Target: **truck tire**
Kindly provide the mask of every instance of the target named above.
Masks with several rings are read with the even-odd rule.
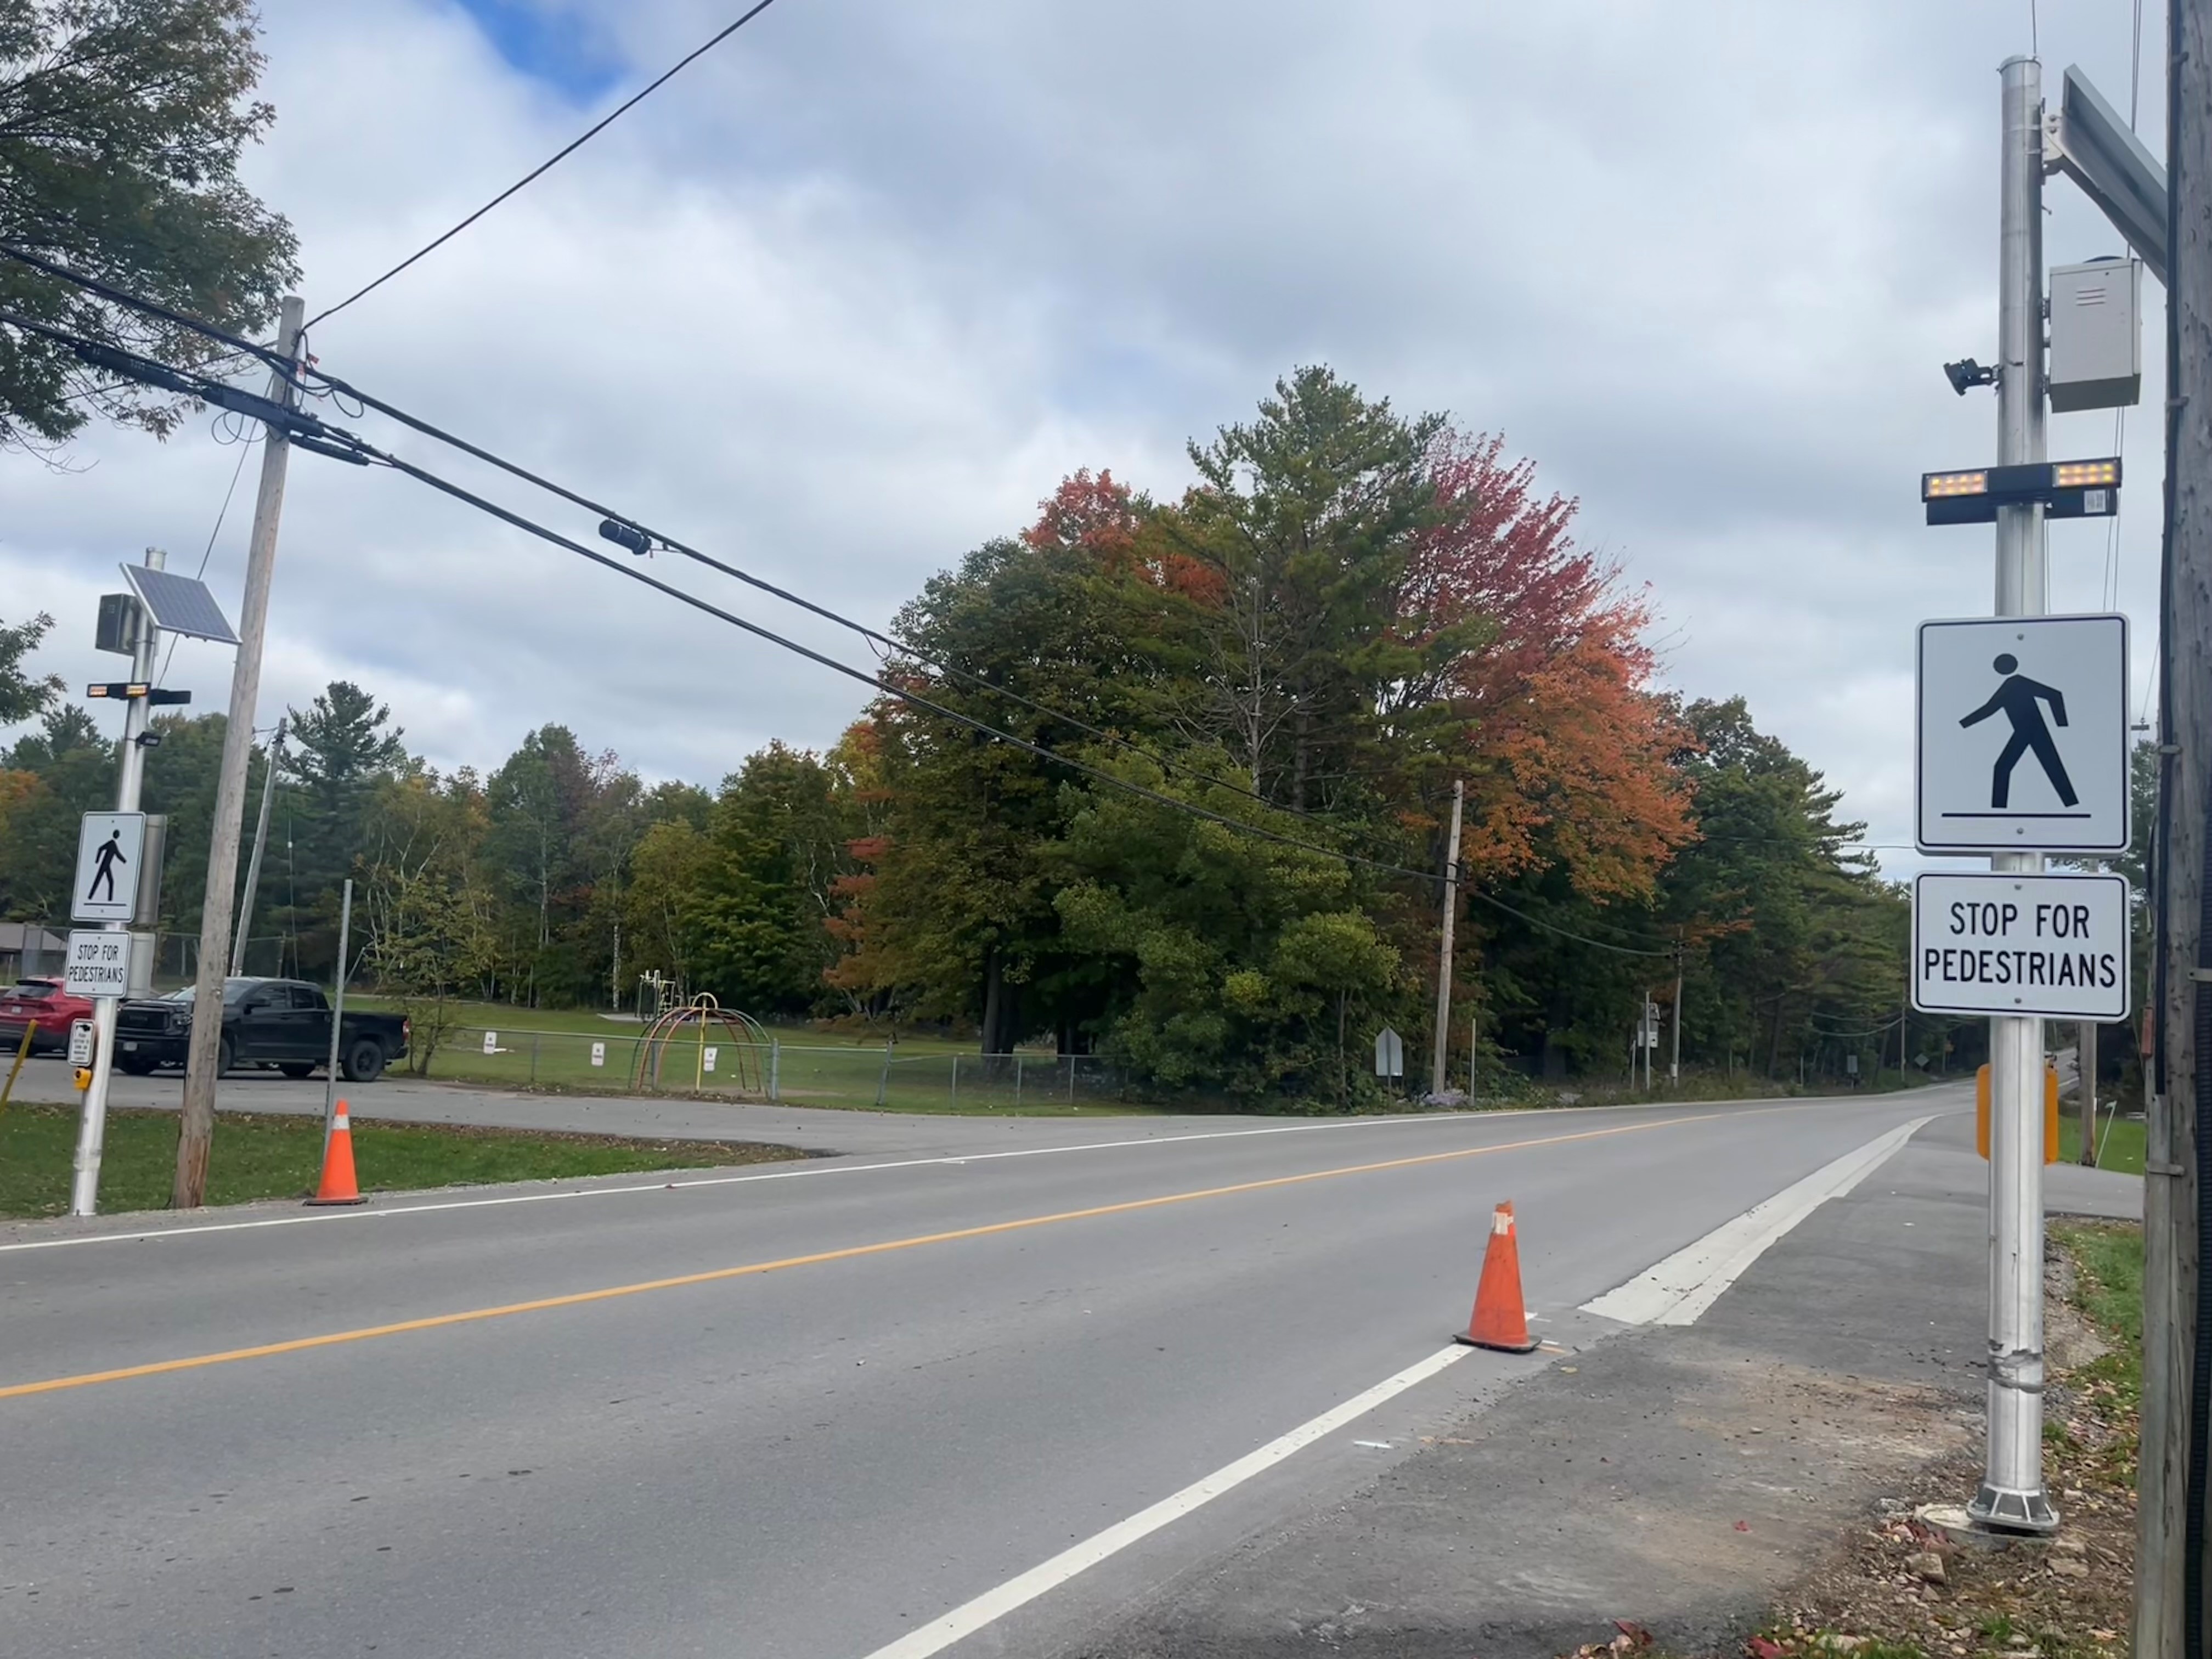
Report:
[[[293,1079],[304,1079],[309,1078],[316,1069],[314,1062],[281,1062],[277,1068],[284,1077]]]
[[[137,1055],[120,1056],[117,1061],[117,1068],[129,1075],[141,1077],[149,1075],[155,1070],[156,1062],[150,1059]]]
[[[360,1083],[374,1082],[380,1076],[386,1066],[386,1058],[382,1044],[374,1036],[362,1036],[347,1044],[343,1053],[342,1069],[347,1081]]]
[[[216,1075],[219,1078],[228,1074],[233,1068],[234,1059],[234,1049],[232,1039],[226,1034],[219,1039],[216,1070]]]

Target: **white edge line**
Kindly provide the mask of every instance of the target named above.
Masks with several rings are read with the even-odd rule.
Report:
[[[1694,1322],[1757,1259],[1827,1200],[1850,1192],[1933,1119],[1930,1115],[1900,1126],[1839,1158],[1735,1218],[1624,1284],[1582,1305],[1582,1311],[1632,1324],[1688,1325]]]
[[[1214,1499],[1461,1359],[1473,1350],[1456,1343],[1422,1360],[1239,1459],[870,1654],[866,1659],[927,1659]]]
[[[1345,1121],[1139,1138],[1127,1140],[951,1154],[866,1164],[809,1160],[800,1167],[726,1176],[696,1176],[680,1180],[434,1201],[379,1208],[332,1210],[228,1223],[217,1222],[0,1244],[0,1253],[128,1241],[142,1241],[305,1224],[380,1219],[404,1216],[596,1197],[636,1194],[838,1175],[853,1174],[1243,1137],[1502,1116],[1499,1112],[1357,1119]],[[383,1121],[408,1127],[449,1126],[419,1120],[395,1119]]]
[[[0,1243],[0,1254],[125,1242],[138,1242],[307,1224],[332,1224],[568,1200],[643,1194],[871,1172],[1258,1136],[1459,1121],[1480,1121],[1580,1111],[1600,1112],[1661,1109],[1648,1103],[1584,1108],[1532,1108],[1360,1118],[1323,1123],[1295,1124],[1075,1145],[943,1155],[867,1164],[811,1161],[803,1167],[728,1176],[701,1176],[681,1180],[435,1201],[381,1208],[337,1209],[237,1222],[217,1222]],[[382,1121],[408,1127],[447,1127],[424,1120],[392,1119]],[[1750,1107],[1768,1103],[1718,1103]]]

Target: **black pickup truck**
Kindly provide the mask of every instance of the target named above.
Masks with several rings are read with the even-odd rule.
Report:
[[[234,976],[225,981],[222,1036],[218,1053],[218,1075],[245,1065],[273,1065],[287,1077],[304,1079],[328,1061],[331,1012],[323,990],[306,981]],[[160,999],[125,1000],[118,1012],[114,1065],[129,1074],[145,1075],[163,1066],[182,1066],[185,1061],[193,1011],[193,992],[189,987]],[[374,1082],[392,1060],[406,1056],[410,1023],[401,1016],[348,1010],[343,1015],[338,1050],[341,1073],[349,1082]]]

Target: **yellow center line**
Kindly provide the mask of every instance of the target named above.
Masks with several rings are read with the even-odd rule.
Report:
[[[1121,1202],[530,1300],[0,1388],[0,1401],[276,1356],[828,1263],[1212,1199],[1294,1186],[1322,1180],[1414,1167],[1510,1152],[1621,1135],[1752,1113],[1706,1113],[1367,1163]]]

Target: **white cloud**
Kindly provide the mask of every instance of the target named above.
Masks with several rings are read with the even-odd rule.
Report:
[[[982,538],[1018,526],[1065,471],[1089,464],[1164,492],[1183,480],[1182,441],[1244,416],[1277,373],[1318,358],[1409,408],[1443,408],[1538,458],[1542,483],[1583,498],[1582,531],[1656,590],[1670,679],[1693,695],[1747,694],[1756,717],[1829,774],[1880,842],[1907,840],[1911,622],[1988,607],[1989,537],[1918,524],[1917,473],[1987,455],[1994,416],[1987,397],[1954,400],[1936,364],[1991,345],[1997,60],[2026,45],[2023,7],[1923,3],[1469,8],[1439,0],[1183,6],[1143,0],[1101,14],[988,0],[927,9],[786,0],[527,192],[315,334],[325,366],[647,520],[875,623]],[[529,726],[556,719],[657,774],[712,780],[769,736],[824,743],[859,705],[858,690],[397,480],[299,457],[287,508],[262,719],[342,673],[369,684],[441,763],[495,763]],[[572,137],[593,114],[509,69],[457,8],[428,0],[268,0],[270,94],[281,118],[253,179],[302,229],[310,309],[331,303]],[[86,647],[92,597],[143,544],[195,562],[236,458],[198,432],[162,446],[112,433],[88,439],[76,476],[0,463],[0,616],[44,606],[65,620],[45,660],[77,680],[108,672]],[[632,64],[611,101],[727,19],[722,4],[577,3]],[[2049,78],[2075,58],[2124,103],[2126,23],[2116,9],[2050,0],[2040,20]],[[2122,595],[2150,650],[2155,422],[2132,422]],[[652,571],[861,663],[836,633],[663,556]],[[2105,532],[2076,525],[2053,537],[2053,605],[2097,605]],[[2048,251],[2054,261],[2111,251],[2116,241],[2064,184],[2053,184]],[[228,603],[240,571],[252,463],[210,569]],[[596,520],[507,483],[486,489],[589,542]],[[2112,434],[2104,416],[2056,420],[2054,453],[2100,453]],[[221,707],[221,655],[188,647],[176,678]],[[434,448],[371,417],[363,432],[428,462]],[[2144,87],[2144,131],[2160,131],[2158,87]]]

